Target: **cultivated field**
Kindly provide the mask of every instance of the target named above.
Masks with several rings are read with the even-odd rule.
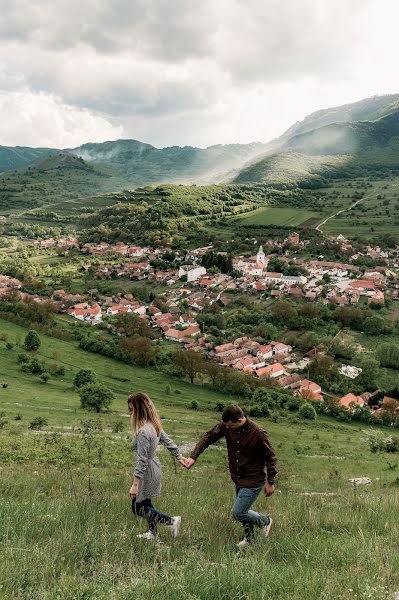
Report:
[[[307,210],[296,208],[270,207],[265,207],[254,210],[248,214],[238,217],[239,224],[250,225],[250,224],[259,225],[281,225],[294,226],[303,224],[310,219],[318,216],[316,212],[312,212]]]
[[[373,454],[368,449],[362,430],[365,426],[341,424],[325,417],[309,424],[287,415],[276,422],[259,421],[268,429],[277,452],[280,472],[278,490],[272,499],[259,498],[257,509],[270,512],[275,522],[269,539],[258,539],[255,547],[240,553],[234,545],[241,538],[241,528],[228,517],[234,493],[227,471],[224,443],[206,452],[190,472],[185,471],[162,450],[160,454],[165,476],[163,494],[157,505],[167,512],[183,515],[181,535],[175,542],[161,529],[161,545],[135,539],[136,534],[144,530],[144,524],[130,514],[128,492],[131,483],[133,457],[126,413],[127,391],[143,389],[153,397],[164,420],[164,429],[182,445],[192,443],[219,418],[213,407],[216,401],[231,402],[232,398],[164,376],[161,372],[129,366],[79,350],[74,343],[42,337],[38,359],[66,366],[66,378],[52,378],[46,385],[34,376],[22,373],[16,359],[20,346],[7,350],[4,340],[0,342],[0,404],[3,426],[0,432],[1,481],[0,486],[0,597],[5,600],[131,600],[135,599],[210,600],[279,599],[286,600],[389,599],[399,590],[398,471],[399,460],[396,454]],[[81,410],[71,380],[81,366],[92,368],[117,396],[110,413],[97,416]],[[27,330],[0,320],[0,331],[9,343],[21,344]],[[103,428],[83,439],[78,427],[89,418]],[[39,415],[49,420],[42,433],[28,428],[30,420]],[[354,488],[348,478],[370,476],[372,485]],[[199,402],[197,411],[190,408],[191,400]]]

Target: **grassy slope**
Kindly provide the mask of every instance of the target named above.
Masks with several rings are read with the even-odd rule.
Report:
[[[239,224],[250,225],[248,224],[261,225],[284,225],[293,226],[300,225],[309,219],[317,215],[317,213],[297,208],[268,207],[266,208],[260,208],[237,218]]]
[[[396,517],[398,488],[394,484],[398,462],[396,455],[373,455],[366,449],[359,426],[341,424],[325,419],[307,425],[286,419],[278,423],[261,422],[268,428],[278,454],[280,473],[279,491],[273,498],[257,500],[258,510],[270,511],[276,522],[269,540],[260,539],[252,551],[239,555],[233,543],[240,538],[240,527],[228,518],[233,495],[226,467],[225,449],[209,449],[190,473],[175,469],[163,450],[160,457],[164,466],[164,492],[157,504],[163,510],[183,516],[182,536],[174,544],[163,530],[160,535],[165,544],[153,547],[135,539],[135,534],[143,530],[143,523],[130,515],[127,493],[131,480],[131,449],[125,434],[98,434],[105,444],[104,455],[92,474],[94,496],[87,495],[87,476],[81,439],[76,434],[62,439],[77,459],[73,472],[76,499],[66,472],[56,468],[58,441],[45,444],[45,436],[28,433],[27,420],[39,413],[49,418],[51,431],[78,424],[86,415],[77,408],[77,395],[70,389],[73,372],[82,365],[94,368],[118,395],[113,410],[124,413],[127,390],[141,388],[151,393],[166,420],[165,429],[179,442],[194,440],[215,422],[217,415],[204,409],[221,396],[174,380],[171,387],[185,392],[181,396],[164,394],[167,380],[161,373],[129,367],[77,350],[76,345],[42,337],[43,343],[38,355],[61,362],[68,368],[65,382],[42,384],[20,373],[15,361],[16,350],[8,351],[0,341],[0,378],[11,383],[6,390],[0,388],[0,402],[9,420],[0,435],[2,465],[0,517],[0,577],[2,599],[87,600],[180,599],[285,599],[289,600],[384,599],[399,588],[398,526]],[[11,340],[22,340],[25,330],[1,320],[0,332],[6,332]],[[369,476],[374,480],[372,486],[352,490],[348,477]],[[307,497],[297,494],[310,491],[327,492],[336,495]],[[187,401],[196,398],[200,403],[199,411],[187,410]],[[111,414],[99,417],[105,426],[117,418]],[[129,377],[131,384],[114,381],[111,376]],[[23,415],[23,421],[11,421],[17,411]],[[30,407],[40,403],[41,409]]]

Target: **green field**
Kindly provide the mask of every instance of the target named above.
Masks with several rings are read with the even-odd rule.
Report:
[[[22,373],[16,359],[20,346],[7,350],[4,338],[0,343],[0,384],[7,383],[7,388],[0,387],[0,407],[3,423],[0,433],[1,480],[0,485],[0,595],[3,600],[131,600],[141,599],[202,600],[355,600],[388,600],[399,588],[399,569],[397,504],[399,459],[395,454],[371,454],[364,440],[363,426],[342,424],[324,417],[307,424],[291,416],[281,417],[278,423],[259,420],[268,430],[277,452],[280,473],[277,493],[271,499],[259,498],[256,508],[270,512],[275,522],[269,539],[258,539],[253,548],[240,553],[234,545],[242,536],[240,527],[229,518],[234,493],[227,471],[224,443],[207,451],[189,473],[179,468],[163,450],[160,455],[164,470],[163,496],[155,504],[164,511],[182,515],[181,536],[174,542],[163,529],[159,545],[136,539],[135,535],[144,530],[144,523],[130,514],[128,492],[131,483],[133,456],[129,439],[125,400],[128,392],[142,388],[152,396],[163,418],[165,430],[181,444],[191,443],[219,418],[212,408],[216,401],[230,402],[232,398],[167,377],[158,371],[129,366],[79,350],[75,344],[41,336],[42,342],[37,358],[66,366],[66,378],[52,378],[46,385],[33,376]],[[92,368],[117,395],[111,411],[94,418],[104,429],[95,435],[90,462],[78,429],[80,422],[94,416],[79,409],[78,395],[72,390],[72,377],[81,366]],[[0,320],[0,333],[10,342],[21,344],[27,330]],[[43,434],[30,430],[27,424],[38,414],[49,420]],[[370,476],[372,485],[353,489],[349,477]],[[116,433],[106,430],[122,419],[122,432]],[[91,494],[88,489],[88,460],[91,466]],[[198,410],[189,409],[192,399],[198,400]]]
[[[342,233],[350,238],[356,235],[361,235],[367,238],[372,238],[380,234],[390,233],[399,234],[399,178],[393,177],[384,180],[370,180],[374,188],[369,189],[360,183],[356,183],[356,187],[348,187],[348,181],[336,182],[331,193],[336,193],[341,196],[329,214],[334,214],[335,210],[347,207],[354,203],[355,199],[349,197],[357,190],[364,191],[364,198],[352,210],[346,210],[328,221],[322,228],[325,233],[334,234]]]
[[[318,217],[318,213],[298,208],[268,207],[256,209],[248,214],[245,214],[237,218],[239,224],[248,225],[281,225],[294,226],[301,225],[310,219]]]

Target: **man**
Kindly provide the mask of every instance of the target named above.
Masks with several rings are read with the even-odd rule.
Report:
[[[250,510],[252,505],[263,489],[266,496],[271,496],[275,490],[275,478],[277,474],[275,454],[267,433],[255,423],[247,418],[238,405],[228,405],[222,413],[222,421],[202,437],[185,463],[186,468],[190,469],[204,450],[211,444],[224,437],[226,438],[230,473],[236,488],[236,500],[231,512],[233,518],[242,523],[244,530],[244,538],[237,546],[242,548],[253,542],[253,532],[255,526],[262,528],[263,533],[266,537],[270,531],[272,523],[271,517]]]

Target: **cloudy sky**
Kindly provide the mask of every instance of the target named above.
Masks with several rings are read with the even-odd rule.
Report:
[[[187,145],[206,146],[217,143],[268,141],[314,110],[358,100],[372,95],[399,92],[397,27],[399,15],[398,0],[29,0],[0,0],[0,145],[72,147],[85,142],[124,138],[135,138],[158,146]]]

